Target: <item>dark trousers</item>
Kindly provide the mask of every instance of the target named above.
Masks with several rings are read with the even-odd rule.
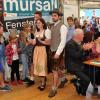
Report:
[[[100,85],[100,69],[98,68],[95,69],[95,77],[94,74],[94,69],[92,68],[90,68],[90,77],[93,84],[94,82],[94,76],[95,78],[95,83],[96,85]]]
[[[96,84],[99,85],[100,85],[100,71],[99,67],[96,71]]]
[[[19,60],[15,60],[12,62],[11,71],[11,81],[14,81],[15,79],[14,74],[16,74],[17,81],[18,80],[20,80],[19,67]]]
[[[90,78],[90,79],[93,85],[94,81],[94,66],[85,65],[85,71]],[[99,68],[95,68],[95,83],[96,85],[100,85],[100,69]]]
[[[90,81],[89,76],[88,78],[88,74],[87,76],[84,71],[70,71],[71,74],[76,75],[76,77],[80,79],[80,84],[84,92],[86,92],[87,88],[88,88]]]

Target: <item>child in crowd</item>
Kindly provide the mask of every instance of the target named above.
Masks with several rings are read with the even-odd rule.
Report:
[[[29,69],[28,66],[29,68],[28,61],[28,53],[27,52],[28,48],[27,47],[29,43],[28,40],[28,31],[29,33],[31,28],[29,24],[24,24],[23,29],[19,34],[19,45],[21,50],[20,54],[23,67],[22,73],[22,77],[23,81],[27,82],[29,80],[28,77],[29,73]]]
[[[13,85],[17,85],[17,83],[20,84],[22,84],[22,81],[20,80],[19,67],[19,59],[18,50],[19,52],[18,46],[16,33],[10,33],[9,38],[9,43],[6,47],[5,53],[6,53],[7,60],[8,64],[11,68],[11,84]],[[14,75],[15,74],[16,74],[17,82],[16,81]]]

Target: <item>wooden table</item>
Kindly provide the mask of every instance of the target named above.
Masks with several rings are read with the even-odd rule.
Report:
[[[95,74],[96,68],[99,68],[100,66],[100,58],[96,58],[94,59],[85,61],[82,63],[89,65],[89,67],[93,67],[93,72],[94,78],[94,82],[93,82],[95,86]]]
[[[96,59],[89,60],[82,62],[85,64],[90,65],[96,67],[100,67],[100,58],[96,58]],[[99,64],[96,63],[97,61],[98,63]]]

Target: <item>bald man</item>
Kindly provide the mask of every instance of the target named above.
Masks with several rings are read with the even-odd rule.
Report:
[[[84,66],[82,62],[83,62],[83,56],[85,52],[83,51],[88,49],[88,45],[83,45],[82,47],[81,43],[83,40],[84,34],[82,29],[76,29],[74,32],[72,39],[68,42],[66,43],[65,52],[65,65],[67,69],[69,72],[70,73],[77,76],[80,80],[79,82],[80,86],[80,87],[77,88],[77,84],[75,82],[74,84],[76,87],[77,92],[82,95],[86,95],[86,93],[88,90],[91,94],[93,91],[93,87],[91,83],[90,84],[90,80],[89,77],[85,74],[84,69],[83,71]],[[77,89],[80,88],[79,90]]]

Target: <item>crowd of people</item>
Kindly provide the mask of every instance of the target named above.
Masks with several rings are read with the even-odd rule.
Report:
[[[15,31],[12,31],[9,35],[8,40],[6,40],[3,36],[3,25],[4,24],[0,23],[0,90],[4,91],[10,91],[12,90],[11,86],[22,85],[25,83],[27,87],[34,85],[36,83],[35,78],[35,76],[38,76],[40,81],[38,88],[41,92],[45,90],[48,83],[48,79],[47,77],[49,73],[52,73],[53,77],[53,81],[51,85],[51,89],[49,93],[48,97],[54,97],[57,93],[57,89],[59,88],[63,88],[64,86],[68,81],[66,77],[67,74],[65,72],[72,74],[76,76],[75,80],[70,81],[75,84],[74,85],[76,89],[77,92],[82,95],[86,95],[89,93],[93,94],[93,84],[92,80],[89,76],[88,71],[85,67],[86,65],[83,64],[83,61],[88,59],[99,58],[100,56],[100,26],[98,27],[97,21],[93,19],[93,23],[89,23],[85,20],[83,25],[82,26],[77,18],[73,19],[72,17],[68,17],[67,20],[68,26],[64,25],[61,19],[62,15],[59,11],[59,10],[56,9],[51,13],[52,15],[53,24],[48,26],[43,18],[41,12],[37,11],[34,14],[34,24],[33,26],[27,23],[24,24],[22,29],[19,34],[18,36]],[[5,79],[4,77],[6,73],[5,72],[5,62],[11,70],[10,75],[10,79],[6,80]],[[97,72],[96,70],[96,77],[98,88],[98,92],[100,98],[100,79],[99,77],[100,71],[99,68]],[[19,70],[20,68],[20,62],[23,65],[21,74]],[[10,84],[5,84],[5,81],[9,81]],[[77,81],[80,85],[80,88],[77,84]]]

